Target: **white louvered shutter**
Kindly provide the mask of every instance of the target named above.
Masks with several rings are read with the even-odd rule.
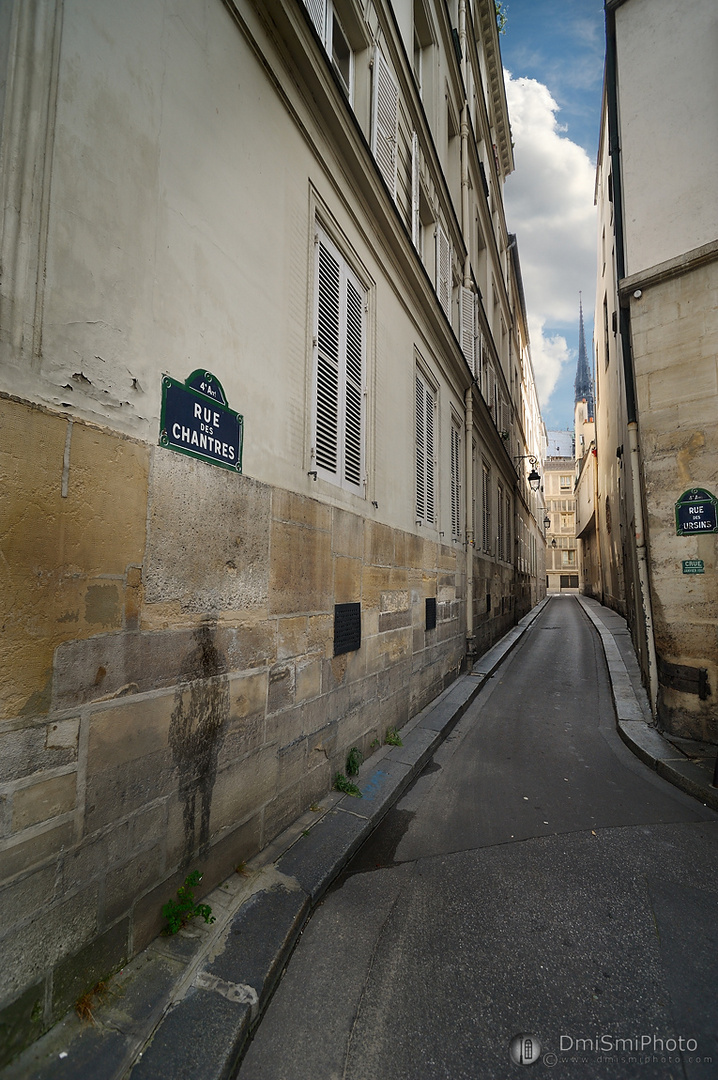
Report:
[[[419,142],[417,133],[413,131],[412,138],[412,187],[411,191],[412,201],[411,213],[412,241],[417,250],[420,250],[420,159]]]
[[[325,242],[321,238],[318,243],[316,341],[317,356],[316,362],[315,455],[317,466],[336,475],[338,466],[340,335],[340,264]]]
[[[398,88],[391,71],[378,46],[375,55],[373,93],[372,150],[379,169],[393,197],[396,198],[396,174],[398,118]]]
[[[346,341],[344,433],[344,480],[350,485],[358,487],[363,483],[363,407],[364,399],[363,376],[364,338],[364,296],[349,277],[346,283]]]
[[[323,44],[326,44],[326,0],[305,0],[305,4],[315,27]]]
[[[329,479],[351,490],[363,491],[364,478],[365,378],[365,292],[331,241],[320,233],[317,239],[317,270],[315,329],[315,388],[314,455],[316,466]]]
[[[451,270],[452,258],[451,245],[448,237],[441,226],[437,224],[436,233],[436,291],[441,305],[450,320],[451,314]]]
[[[452,421],[451,432],[451,515],[452,537],[460,537],[461,533],[460,508],[460,432],[455,422]]]
[[[417,371],[415,378],[416,473],[416,506],[417,518],[430,524],[434,524],[435,506],[434,459],[434,420],[435,394]]]
[[[491,476],[489,467],[484,463],[482,466],[482,528],[483,548],[484,552],[490,553],[491,549],[490,504],[490,488]]]
[[[476,323],[475,318],[476,314],[475,297],[473,291],[462,286],[460,290],[460,340],[463,353],[472,373],[476,378]]]

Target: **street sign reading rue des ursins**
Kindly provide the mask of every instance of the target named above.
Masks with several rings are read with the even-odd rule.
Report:
[[[717,513],[718,501],[715,496],[705,489],[695,488],[684,492],[675,505],[676,523],[676,533],[680,536],[701,533],[718,533],[718,524]]]
[[[242,467],[243,417],[228,407],[225,393],[220,382],[212,373],[197,368],[183,384],[167,375],[162,378],[162,400],[159,443],[163,446],[215,465],[241,473]]]

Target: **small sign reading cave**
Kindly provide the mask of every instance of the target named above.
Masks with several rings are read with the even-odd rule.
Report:
[[[238,472],[242,470],[243,417],[229,408],[220,381],[211,373],[197,368],[183,384],[167,375],[162,378],[162,404],[159,441],[161,445],[187,455],[199,458],[205,462]]]
[[[685,491],[675,505],[676,523],[676,535],[692,535],[696,533],[718,533],[718,524],[717,513],[718,501],[714,495],[705,489],[696,488]]]
[[[704,561],[698,559],[682,560],[682,570],[683,574],[704,574]]]
[[[336,656],[359,649],[361,645],[361,603],[356,603],[335,604],[334,633],[334,655]]]

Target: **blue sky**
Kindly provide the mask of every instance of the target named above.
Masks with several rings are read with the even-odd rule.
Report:
[[[543,416],[549,430],[573,427],[573,383],[577,361],[579,290],[582,294],[587,347],[591,355],[596,264],[596,225],[593,201],[595,164],[599,133],[604,47],[603,0],[507,0],[507,29],[500,39],[514,143],[515,173],[506,181],[505,198],[508,229],[517,233],[529,317],[533,359]]]

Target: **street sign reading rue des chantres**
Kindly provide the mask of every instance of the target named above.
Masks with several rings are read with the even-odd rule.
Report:
[[[219,381],[212,373],[197,368],[183,384],[167,375],[162,378],[162,402],[159,444],[187,455],[199,458],[205,462],[242,473],[243,416],[228,408],[225,393]]]
[[[675,505],[676,523],[676,532],[679,536],[718,532],[718,517],[717,513],[718,499],[707,490],[698,488],[685,491]]]

